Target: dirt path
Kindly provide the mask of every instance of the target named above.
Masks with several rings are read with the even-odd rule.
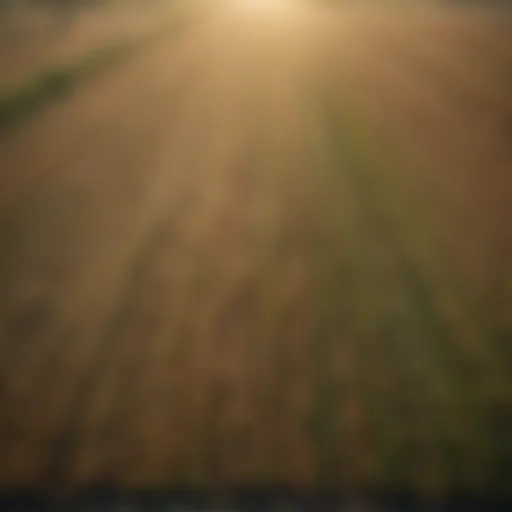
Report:
[[[349,90],[362,112],[372,111],[385,129],[387,112],[357,95],[358,87],[371,93],[374,79],[384,81],[388,61],[404,67],[392,77],[417,75],[393,53],[390,33],[357,10],[339,13],[292,2],[261,7],[248,1],[238,8],[219,6],[178,36],[156,46],[17,127],[0,140],[0,428],[0,487],[75,486],[102,484],[142,487],[193,485],[332,485],[354,490],[394,486],[437,492],[455,487],[487,490],[502,487],[507,477],[506,411],[510,404],[510,351],[505,342],[511,327],[503,312],[512,287],[505,283],[493,316],[484,307],[478,320],[460,297],[461,290],[444,281],[459,253],[448,258],[433,239],[420,236],[436,217],[421,202],[402,171],[383,161],[353,133],[345,95]],[[471,291],[471,307],[485,300],[492,285],[471,275],[462,283]],[[490,203],[482,203],[500,249],[510,250]],[[377,71],[362,41],[389,57]],[[510,270],[504,258],[491,251],[482,265]],[[433,185],[465,185],[454,178]]]

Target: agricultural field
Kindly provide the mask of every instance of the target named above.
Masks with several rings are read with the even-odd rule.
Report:
[[[512,476],[512,135],[512,32],[504,17],[480,8],[347,6],[282,0],[225,2],[209,6],[185,28],[160,40],[0,133],[0,489],[72,489],[99,486],[133,489],[272,487],[337,489],[347,495],[404,490],[435,499],[451,493],[507,494]],[[103,38],[109,30],[84,28],[84,46]],[[46,56],[26,57],[32,70],[47,64]]]
[[[108,46],[127,39],[139,38],[163,27],[168,18],[169,6],[160,5],[144,6],[127,2],[114,4],[81,7],[67,12],[54,8],[33,6],[18,9],[11,12],[0,10],[0,91],[23,84],[27,79],[44,72],[50,67],[62,65]]]

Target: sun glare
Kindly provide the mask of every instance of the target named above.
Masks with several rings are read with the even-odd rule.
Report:
[[[252,15],[280,15],[289,13],[290,9],[293,5],[293,0],[230,0],[229,5],[238,12],[243,14]]]

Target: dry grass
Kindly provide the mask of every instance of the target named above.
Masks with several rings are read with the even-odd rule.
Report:
[[[509,54],[487,22],[434,13],[429,17],[355,9],[298,10],[287,22],[218,12],[170,43],[155,48],[47,111],[0,141],[0,167],[17,171],[3,176],[0,244],[8,249],[0,268],[0,486],[78,486],[103,483],[132,487],[259,485],[330,486],[349,491],[403,488],[434,494],[453,489],[506,491],[510,445],[507,412],[510,406],[509,283],[495,280],[510,273],[508,231],[502,218],[508,211],[510,149],[500,137],[501,108],[508,101],[498,73]],[[495,68],[488,57],[471,63],[465,46],[493,49]],[[483,112],[453,91],[472,86],[465,94],[500,107]],[[434,52],[437,38],[444,51]]]

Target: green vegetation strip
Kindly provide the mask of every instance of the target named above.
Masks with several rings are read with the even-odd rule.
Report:
[[[360,216],[355,226],[363,238],[368,237],[368,247],[356,247],[349,242],[354,259],[350,266],[357,285],[352,291],[353,301],[362,292],[357,290],[366,282],[365,275],[379,278],[367,289],[371,296],[381,298],[374,304],[377,309],[384,309],[386,290],[380,290],[379,283],[390,285],[389,292],[395,291],[409,304],[407,316],[401,319],[390,311],[379,320],[373,332],[368,331],[371,309],[360,319],[361,325],[352,325],[364,364],[385,359],[379,371],[365,370],[366,405],[380,456],[386,452],[383,476],[387,481],[397,462],[398,482],[417,467],[413,460],[392,461],[408,446],[425,443],[436,478],[438,484],[453,487],[469,485],[474,488],[503,490],[507,469],[502,451],[510,452],[495,436],[504,427],[496,425],[494,408],[501,410],[499,387],[505,380],[499,354],[493,343],[489,343],[493,329],[476,323],[461,297],[450,296],[447,301],[439,276],[451,265],[436,253],[435,236],[423,211],[418,210],[401,187],[400,165],[393,156],[378,150],[381,144],[375,144],[349,111],[333,113],[333,105],[323,105],[321,116],[332,153],[339,158],[333,170],[343,176],[351,197],[359,204]],[[390,247],[398,264],[394,270],[374,267],[384,244]],[[414,434],[414,423],[423,424],[424,434],[419,439],[406,441],[405,433]],[[386,433],[398,435],[402,448],[387,446]],[[408,342],[401,333],[406,322],[412,321],[418,332],[408,331]],[[372,383],[375,379],[391,387],[382,394]],[[406,400],[410,412],[401,411],[399,403],[410,395],[409,390],[417,394]],[[422,478],[414,471],[413,482],[423,488]],[[457,315],[447,305],[457,304]],[[366,260],[369,266],[358,271]]]
[[[56,66],[43,72],[23,85],[0,91],[0,132],[4,132],[12,127],[18,122],[32,114],[38,109],[57,99],[87,79],[94,77],[150,45],[169,33],[171,28],[167,27],[154,33],[125,41],[121,41],[109,44],[72,63]]]

